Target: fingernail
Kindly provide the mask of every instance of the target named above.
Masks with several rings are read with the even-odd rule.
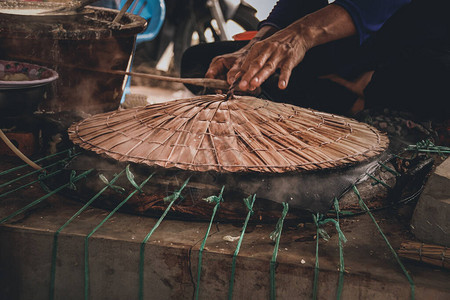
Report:
[[[282,80],[284,81],[281,81],[280,86],[282,89],[286,88],[286,81]]]

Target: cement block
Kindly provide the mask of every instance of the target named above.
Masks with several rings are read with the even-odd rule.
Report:
[[[450,158],[447,158],[442,164],[437,167],[435,171],[430,177],[416,207],[412,220],[412,231],[419,240],[428,243],[437,244],[450,247]]]

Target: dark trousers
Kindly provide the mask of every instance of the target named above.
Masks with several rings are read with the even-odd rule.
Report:
[[[361,45],[356,37],[349,38],[325,44],[311,49],[300,64],[294,69],[287,90],[278,90],[278,75],[274,74],[262,86],[262,96],[274,101],[288,103],[334,113],[343,114],[347,113],[358,96],[343,87],[327,79],[319,79],[322,75],[337,74],[346,79],[353,80],[365,71],[376,70],[371,81],[364,91],[367,108],[381,109],[386,108],[411,112],[419,118],[443,120],[450,117],[450,19],[446,14],[446,0],[417,0],[399,10],[372,38]],[[210,44],[202,44],[188,49],[183,56],[181,70],[181,77],[203,77],[211,61],[215,56],[236,51],[245,45],[245,42],[221,42]],[[327,1],[307,0],[315,5],[305,6],[305,15],[326,5]],[[202,90],[191,87],[189,88],[197,94]]]

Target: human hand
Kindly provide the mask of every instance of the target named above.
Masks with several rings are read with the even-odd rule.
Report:
[[[236,69],[234,75],[240,70],[242,77],[238,88],[244,91],[248,90],[252,91],[259,87],[270,75],[274,74],[276,70],[280,69],[280,74],[278,86],[281,90],[287,87],[292,70],[296,66],[302,61],[308,48],[308,44],[300,32],[295,26],[289,26],[286,29],[279,31],[268,38],[264,40],[257,42],[248,50],[248,54],[242,59],[242,63],[240,67]]]
[[[235,52],[218,56],[213,59],[205,75],[205,78],[213,78],[218,79],[227,80],[230,86],[233,82],[234,77],[239,69],[238,67],[243,58],[246,52],[240,50]]]

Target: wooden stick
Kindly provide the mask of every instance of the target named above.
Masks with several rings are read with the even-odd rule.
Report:
[[[61,67],[78,69],[87,71],[104,73],[118,75],[126,75],[170,82],[174,82],[199,86],[206,88],[208,88],[227,91],[230,85],[225,80],[206,78],[183,78],[167,76],[151,74],[147,73],[131,72],[116,70],[96,69],[83,66],[69,64],[57,62],[49,62],[49,61],[37,58],[34,58],[31,60],[35,63],[46,64],[53,64]],[[17,60],[23,60],[27,61],[31,59],[28,57],[15,56],[14,59]]]
[[[127,10],[131,5],[134,1],[135,0],[127,0],[126,2],[120,11],[117,15],[112,22],[114,24],[119,22]]]
[[[110,73],[108,74],[126,75],[140,77],[157,80],[165,81],[170,82],[174,82],[193,85],[200,86],[208,88],[217,89],[227,90],[229,88],[229,84],[225,80],[206,78],[184,78],[174,77],[159,75],[144,73],[134,72],[118,71],[110,70],[112,71],[105,70],[100,72]]]
[[[32,161],[19,150],[8,138],[3,132],[0,128],[0,139],[2,139],[7,146],[21,159],[26,163],[32,167],[37,170],[41,170],[43,168],[41,167]]]

